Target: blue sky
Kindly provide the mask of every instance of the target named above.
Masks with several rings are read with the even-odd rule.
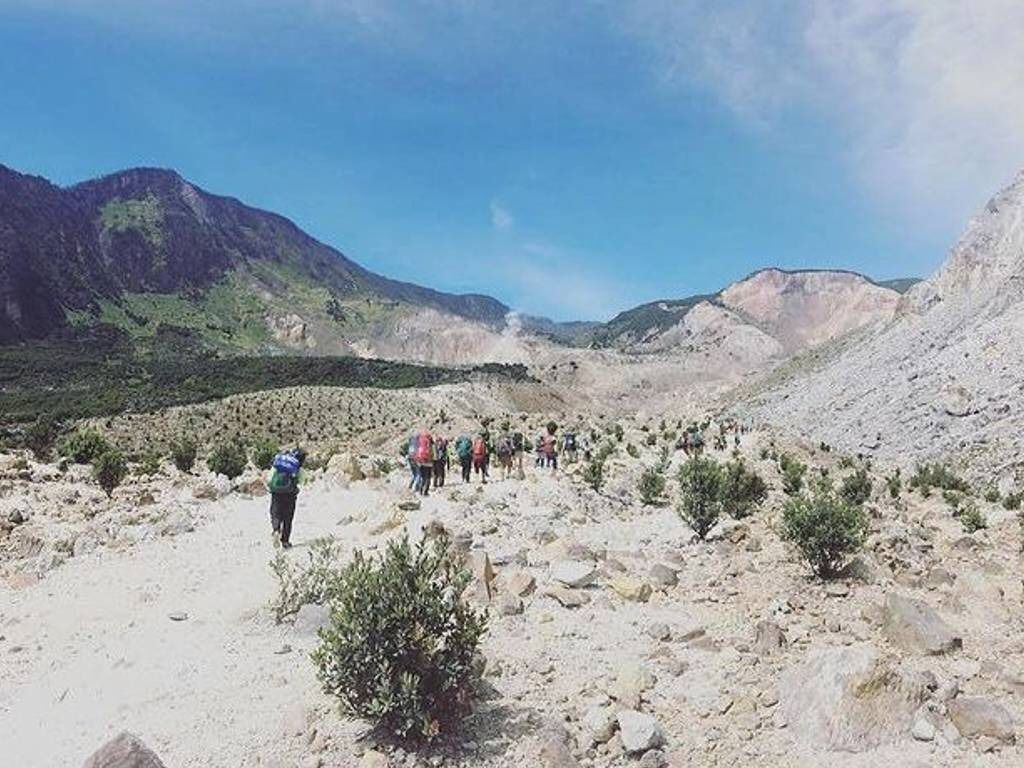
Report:
[[[137,164],[173,167],[201,187],[279,212],[373,270],[446,290],[489,293],[520,309],[561,319],[603,318],[642,301],[712,291],[762,266],[850,268],[881,278],[926,274],[936,267],[972,212],[1024,164],[1024,57],[1015,41],[1024,30],[1023,3],[993,0],[967,14],[956,0],[723,0],[711,10],[692,0],[583,0],[573,3],[483,0],[224,0],[215,4],[191,0],[0,0],[0,76],[5,114],[0,121],[0,162],[65,184]]]

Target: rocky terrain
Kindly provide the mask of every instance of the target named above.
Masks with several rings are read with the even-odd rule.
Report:
[[[737,410],[804,436],[829,442],[852,451],[867,451],[908,466],[917,461],[946,456],[1007,487],[1015,482],[1022,456],[1019,436],[1024,423],[1020,406],[1024,311],[1021,294],[1024,266],[1024,175],[990,201],[972,222],[938,273],[910,290],[901,303],[897,318],[881,330],[845,340],[835,349],[801,357],[756,391]]]
[[[897,501],[887,493],[882,466],[875,467],[869,539],[863,552],[839,580],[818,582],[778,533],[782,478],[771,456],[782,443],[766,431],[744,434],[739,451],[773,488],[766,503],[750,519],[722,521],[699,543],[674,509],[674,482],[665,506],[643,506],[636,492],[638,474],[670,448],[670,478],[685,457],[672,449],[672,425],[622,419],[623,437],[607,464],[607,481],[599,494],[582,482],[578,463],[555,475],[528,467],[526,478],[463,486],[457,479],[420,502],[407,495],[407,471],[381,463],[393,457],[359,438],[313,473],[296,517],[297,546],[287,556],[301,563],[311,539],[334,535],[346,560],[356,548],[375,552],[396,535],[419,539],[442,526],[468,549],[476,575],[470,599],[488,608],[492,623],[484,644],[486,692],[458,736],[420,754],[380,740],[358,721],[343,719],[318,688],[309,659],[325,609],[310,605],[279,626],[269,606],[278,590],[267,564],[272,556],[261,478],[252,469],[233,483],[204,472],[187,475],[166,464],[152,478],[132,477],[108,500],[79,466],[61,469],[17,455],[3,459],[0,615],[0,727],[20,737],[5,747],[5,758],[27,768],[80,764],[103,742],[125,729],[138,735],[169,766],[530,766],[885,765],[1018,765],[1023,757],[1015,740],[1024,710],[1024,635],[1016,618],[1023,595],[1019,577],[1020,535],[1015,513],[978,499],[989,527],[966,535],[942,498],[903,491]],[[838,478],[851,471],[849,459],[830,450],[790,445],[793,455]],[[530,430],[545,417],[528,416]]]

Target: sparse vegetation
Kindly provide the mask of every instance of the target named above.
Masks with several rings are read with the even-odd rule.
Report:
[[[1011,511],[1015,511],[1021,509],[1021,502],[1024,495],[1018,492],[1009,492],[1003,497],[1002,502],[1004,509]]]
[[[753,470],[748,468],[742,459],[734,459],[724,465],[721,484],[722,510],[735,520],[747,517],[766,499],[768,492],[767,483]]]
[[[276,621],[280,623],[300,610],[303,605],[312,604],[322,605],[330,599],[336,586],[340,564],[341,550],[332,537],[323,537],[311,542],[307,553],[308,560],[305,566],[299,566],[279,548],[269,566],[278,582],[278,592],[271,604]]]
[[[892,475],[888,475],[885,479],[887,490],[891,499],[896,500],[900,497],[902,490],[902,481],[901,470],[897,467]]]
[[[136,470],[136,474],[142,477],[152,477],[156,475],[160,472],[161,464],[161,458],[160,453],[154,450],[146,451],[140,458]]]
[[[959,507],[957,516],[964,531],[969,534],[975,533],[976,531],[987,528],[987,520],[975,501],[969,499]]]
[[[807,469],[806,465],[788,454],[783,453],[778,456],[778,466],[782,475],[782,489],[787,495],[794,496],[802,491],[804,484],[804,479]]]
[[[122,483],[128,472],[128,466],[122,453],[114,449],[108,449],[95,458],[93,465],[93,477],[110,498],[114,489]]]
[[[25,430],[24,439],[24,444],[32,453],[37,460],[45,460],[49,458],[59,433],[59,428],[56,422],[47,415],[41,415]]]
[[[722,512],[722,495],[723,473],[719,464],[712,459],[702,458],[690,458],[680,469],[678,477],[681,497],[679,514],[695,532],[702,541],[718,521]]]
[[[664,503],[665,492],[666,488],[666,481],[662,472],[657,467],[646,467],[638,481],[638,490],[642,503],[649,506],[659,505]]]
[[[596,492],[600,492],[604,482],[604,460],[595,455],[585,466],[582,473],[582,478],[584,482]]]
[[[96,429],[84,429],[75,432],[68,436],[59,446],[59,454],[78,464],[86,464],[92,462],[101,455],[108,452],[111,448],[108,442]]]
[[[250,453],[252,463],[256,468],[264,471],[269,470],[278,451],[276,444],[268,438],[260,438],[254,444]]]
[[[487,627],[486,616],[473,610],[460,597],[471,578],[451,554],[446,537],[426,541],[414,550],[406,539],[391,543],[380,559],[369,559],[358,551],[352,562],[338,573],[330,602],[331,612],[329,625],[321,631],[321,642],[312,657],[325,691],[339,698],[344,713],[365,719],[401,739],[428,742],[455,729],[470,708],[478,681],[477,649]]]
[[[191,472],[194,466],[197,456],[197,448],[195,442],[186,437],[178,440],[172,443],[170,452],[172,461],[177,469],[182,472]]]
[[[212,472],[223,475],[232,481],[242,474],[246,466],[246,454],[243,446],[234,442],[227,442],[216,445],[207,460],[207,467]]]
[[[870,499],[873,488],[873,483],[866,469],[862,467],[843,478],[839,491],[840,497],[848,503],[859,506],[863,505]]]
[[[850,503],[837,494],[825,483],[821,483],[808,495],[800,495],[788,500],[783,508],[782,535],[785,540],[795,545],[816,576],[829,580],[839,573],[850,556],[861,548],[867,535],[867,520],[862,507]]]
[[[936,488],[946,491],[957,491],[968,495],[972,492],[969,484],[963,479],[955,474],[947,465],[939,463],[927,464],[917,466],[914,474],[909,481],[910,487],[918,490],[923,497],[927,498],[932,488]]]

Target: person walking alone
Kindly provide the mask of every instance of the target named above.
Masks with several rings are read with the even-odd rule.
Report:
[[[271,496],[270,515],[275,546],[279,545],[286,549],[292,546],[290,541],[301,477],[301,469],[307,454],[300,447],[290,451],[280,453],[273,459],[271,473],[267,486]]]

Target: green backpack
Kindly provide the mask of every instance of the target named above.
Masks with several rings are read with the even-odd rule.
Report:
[[[272,472],[269,484],[269,489],[272,494],[285,493],[296,493],[298,484],[298,474],[283,472],[275,468]]]

